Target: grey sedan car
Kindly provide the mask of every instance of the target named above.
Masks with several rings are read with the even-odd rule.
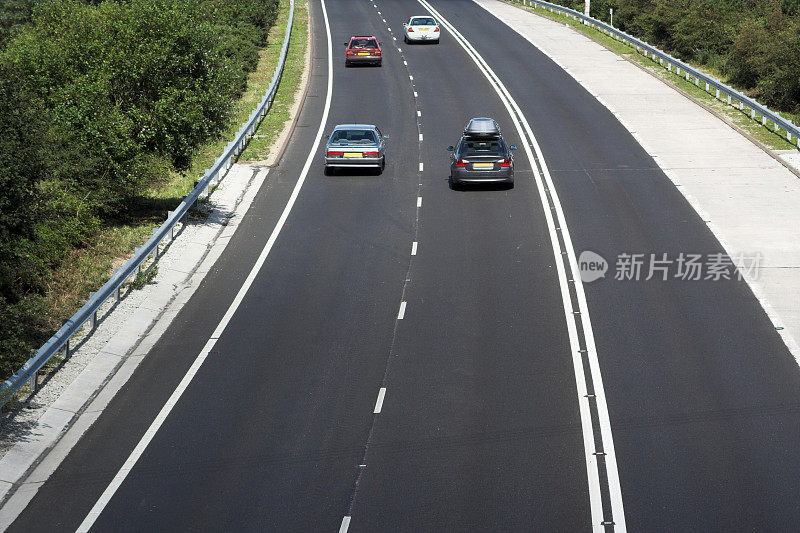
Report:
[[[503,139],[498,126],[496,122],[490,118],[476,118],[470,120],[457,146],[448,146],[448,151],[453,152],[451,158],[449,183],[454,189],[465,183],[504,184],[513,188],[514,176],[514,171],[512,151],[516,150],[516,146],[508,146]]]
[[[385,167],[385,149],[387,136],[383,135],[377,126],[364,124],[344,124],[336,126],[328,138],[325,157],[325,173],[329,175],[339,168],[376,168],[380,174]]]

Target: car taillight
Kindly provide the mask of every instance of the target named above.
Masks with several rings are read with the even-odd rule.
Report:
[[[511,165],[511,161],[507,158],[500,161],[499,164],[500,167],[510,167]]]
[[[434,29],[434,32],[439,32],[440,30],[438,26]]]
[[[363,155],[367,157],[377,157],[379,156],[379,152],[363,152]]]
[[[372,55],[377,56],[381,56],[382,54],[383,53],[379,50],[374,50],[376,51],[373,51]]]
[[[343,156],[343,152],[336,152],[328,151],[327,154],[328,157]]]
[[[460,158],[456,161],[456,167],[462,168],[467,166],[469,163],[466,161]]]
[[[409,27],[408,30],[409,33],[414,32],[413,28],[411,27]]]

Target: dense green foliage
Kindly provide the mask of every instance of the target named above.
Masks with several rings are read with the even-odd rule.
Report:
[[[195,149],[227,127],[234,100],[244,89],[277,15],[278,0],[1,0],[0,5],[0,325],[0,378],[8,377],[47,334],[47,327],[32,327],[41,316],[35,307],[47,289],[50,273],[75,247],[83,246],[102,225],[114,222],[136,207],[144,190],[171,169],[187,169]]]
[[[732,84],[769,106],[781,111],[800,114],[800,0],[592,0],[592,16],[609,22],[609,8],[614,8],[614,25],[619,28],[685,61],[714,69],[725,75]],[[584,0],[563,0],[555,3],[583,11]]]

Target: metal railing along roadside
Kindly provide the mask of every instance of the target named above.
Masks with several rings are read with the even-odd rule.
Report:
[[[92,332],[96,326],[100,307],[113,296],[118,302],[122,297],[121,288],[130,278],[141,273],[146,262],[151,259],[158,260],[162,246],[169,236],[169,243],[175,236],[175,227],[203,195],[207,197],[227,174],[235,159],[244,149],[270,107],[276,93],[286,60],[294,16],[295,0],[290,0],[290,11],[279,61],[267,90],[261,101],[214,164],[175,210],[168,213],[167,220],[158,228],[153,231],[153,236],[120,268],[116,270],[111,278],[97,292],[90,295],[89,301],[77,312],[12,376],[0,386],[0,406],[4,405],[29,381],[32,394],[36,391],[39,370],[55,355],[63,353],[66,360],[70,355],[70,340],[88,321]]]
[[[786,133],[786,141],[793,142],[800,150],[800,128],[791,121],[784,118],[775,112],[731,87],[644,42],[599,20],[587,16],[577,11],[555,4],[540,0],[511,0],[522,5],[549,10],[551,13],[559,12],[577,21],[601,31],[610,36],[627,44],[654,61],[657,61],[669,71],[675,70],[676,75],[683,73],[686,80],[690,82],[694,79],[694,84],[699,87],[701,82],[705,84],[705,91],[710,92],[713,88],[717,99],[726,97],[728,105],[737,105],[741,111],[748,109],[752,120],[760,120],[765,127],[771,122],[776,133],[782,130]]]

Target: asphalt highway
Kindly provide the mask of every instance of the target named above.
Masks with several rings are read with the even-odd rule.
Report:
[[[385,173],[347,172],[324,176],[321,145],[296,201],[263,267],[194,379],[93,524],[97,530],[442,531],[613,531],[592,516],[586,433],[564,297],[545,206],[537,186],[541,166],[528,158],[514,118],[482,72],[447,29],[439,45],[403,45],[402,22],[427,10],[414,0],[338,0],[326,2],[333,52],[332,96],[325,131],[340,123],[375,123],[389,138]],[[555,185],[575,252],[593,250],[611,263],[607,277],[584,285],[593,330],[580,330],[579,343],[595,342],[609,416],[627,527],[630,531],[789,531],[800,522],[797,487],[800,483],[800,370],[745,283],[737,280],[614,280],[615,263],[620,254],[717,254],[723,248],[647,153],[601,104],[549,59],[470,0],[430,0],[430,4],[470,42],[503,83],[535,133]],[[328,76],[326,21],[321,0],[312,0],[313,66],[310,89],[294,136],[226,251],[165,336],[11,527],[12,531],[73,531],[81,524],[147,430],[221,320],[263,248],[301,173],[325,110]],[[490,115],[500,123],[509,144],[517,144],[515,188],[448,188],[448,145],[455,143],[469,117]],[[375,34],[384,45],[383,67],[344,68],[344,42],[353,34]],[[602,518],[619,524],[623,517],[611,502],[612,484],[602,454],[597,458]],[[600,436],[601,415],[593,402],[589,427],[598,450],[609,448]],[[578,358],[590,375],[590,360]]]

